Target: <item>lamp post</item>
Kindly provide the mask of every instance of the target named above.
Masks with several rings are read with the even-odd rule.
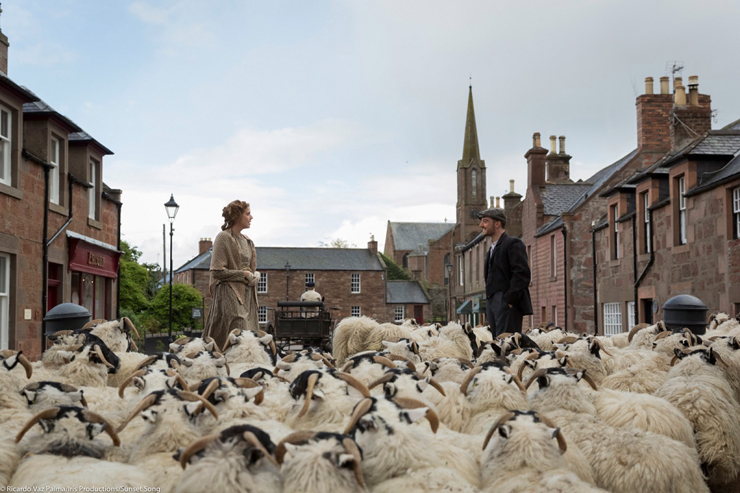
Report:
[[[169,290],[169,315],[168,338],[169,342],[172,342],[172,297],[173,275],[173,235],[174,231],[173,226],[174,220],[179,209],[179,205],[175,201],[172,193],[169,201],[164,204],[170,223],[170,267]]]
[[[452,283],[451,274],[453,265],[449,262],[445,264],[445,268],[447,273],[447,277],[448,299],[448,324],[452,319],[452,304],[451,291]]]
[[[289,301],[289,278],[290,266],[289,259],[286,263],[285,267],[286,271],[286,301]]]

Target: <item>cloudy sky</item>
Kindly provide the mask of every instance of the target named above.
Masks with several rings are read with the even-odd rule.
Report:
[[[525,155],[534,133],[565,135],[573,179],[586,178],[636,147],[635,97],[643,92],[645,77],[669,75],[672,61],[682,61],[684,79],[698,74],[701,92],[712,96],[716,129],[740,118],[740,62],[735,45],[740,3],[732,1],[530,1],[406,0],[224,1],[25,0],[3,2],[0,26],[10,40],[9,77],[29,88],[116,153],[104,159],[104,182],[123,191],[123,238],[143,251],[143,261],[162,262],[162,225],[168,221],[163,205],[173,193],[181,207],[175,223],[174,262],[177,267],[196,255],[198,238],[215,236],[220,229],[222,207],[236,197],[250,202],[255,219],[247,233],[260,246],[313,246],[340,237],[362,248],[373,233],[383,245],[387,220],[440,222],[454,219],[457,160],[461,158],[468,86],[472,79],[481,154],[487,165],[487,195],[502,195],[512,178],[523,195],[526,181]]]

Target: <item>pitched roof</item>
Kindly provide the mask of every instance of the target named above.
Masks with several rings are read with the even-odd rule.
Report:
[[[257,270],[283,270],[288,262],[292,270],[328,270],[379,271],[385,270],[377,255],[368,249],[320,248],[285,247],[256,247],[257,265]],[[200,270],[206,270],[210,269],[211,249],[188,262],[177,270],[176,273],[193,269]]]
[[[68,139],[69,143],[78,142],[82,143],[89,142],[93,143],[100,147],[102,151],[106,154],[113,155],[114,153],[86,132],[83,129],[82,131],[70,133]]]
[[[740,119],[739,119],[723,127],[723,130],[736,130],[740,131]]]
[[[429,240],[435,241],[440,238],[454,227],[455,223],[420,223],[398,222],[390,222],[391,232],[392,232],[394,248],[397,250],[414,250],[420,245],[427,245]]]
[[[740,178],[740,150],[735,155],[733,159],[728,162],[724,167],[717,171],[702,174],[700,178],[700,184],[687,192],[684,196],[690,196],[695,195],[704,191],[715,187],[729,181]]]
[[[545,215],[556,215],[568,210],[570,206],[593,186],[589,183],[584,183],[577,184],[549,184],[541,192]]]
[[[718,133],[710,132],[690,151],[689,155],[734,155],[740,148],[740,132],[724,133]]]
[[[429,300],[421,286],[417,281],[406,281],[396,280],[396,281],[387,281],[386,302],[390,304],[428,304]]]
[[[464,145],[461,163],[463,167],[467,167],[471,162],[473,160],[480,162],[480,157],[477,130],[474,111],[472,91],[472,86],[470,86],[464,140]]]
[[[41,114],[48,114],[57,117],[70,127],[76,132],[83,130],[78,126],[72,120],[53,109],[49,104],[39,98],[37,101],[24,103],[23,106],[23,111],[24,115]]]

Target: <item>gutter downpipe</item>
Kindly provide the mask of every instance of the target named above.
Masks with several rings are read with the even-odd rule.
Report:
[[[647,264],[635,282],[635,298],[637,302],[637,291],[642,281],[646,275],[649,269],[654,262],[654,254],[653,233],[652,210],[648,208],[646,212],[648,215],[648,223],[650,231],[650,236],[648,237],[648,241],[650,252],[649,251],[650,256]],[[638,313],[637,310],[637,304],[636,305],[636,318]],[[639,320],[637,317],[635,321]]]
[[[634,307],[635,325],[639,319],[638,295],[637,272],[637,236],[636,232],[637,218],[637,214],[635,210],[635,213],[632,217],[632,230],[633,252],[633,268],[634,290]]]
[[[594,335],[598,335],[598,316],[597,275],[597,268],[596,245],[595,246],[596,238],[596,230],[595,225],[592,228],[592,246],[593,268],[593,289],[594,297],[593,301],[594,305]]]
[[[567,264],[567,229],[564,223],[562,230],[563,240],[563,268],[564,272],[563,276],[564,286],[564,327],[567,332],[568,328],[568,287]]]

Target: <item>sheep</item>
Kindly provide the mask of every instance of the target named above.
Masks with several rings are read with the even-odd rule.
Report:
[[[399,397],[394,399],[369,397],[362,400],[355,407],[349,422],[345,428],[344,434],[352,434],[364,454],[363,464],[368,485],[377,488],[380,483],[406,474],[411,471],[433,468],[428,472],[433,475],[455,477],[451,484],[461,484],[465,482],[478,487],[478,470],[476,460],[470,452],[445,439],[437,440],[436,435],[430,434],[421,427],[410,423],[426,418],[429,422],[432,432],[436,434],[439,428],[439,419],[435,411],[419,400]],[[412,487],[410,479],[408,484],[397,485],[400,490],[406,490]]]
[[[123,353],[130,351],[139,352],[131,335],[132,332],[137,339],[141,339],[134,325],[128,317],[123,317],[119,320],[103,321],[99,323],[88,322],[81,330],[88,330],[94,335],[98,337],[108,346],[111,351]]]
[[[563,454],[567,451],[568,446],[561,430],[545,416],[532,412],[524,412],[515,410],[504,414],[489,430],[483,445],[484,452],[481,461],[481,481],[484,491],[529,492],[571,491],[587,493],[605,491],[589,484],[567,469]]]
[[[181,390],[189,390],[189,385],[177,371],[172,369],[164,369],[142,368],[129,375],[127,379],[121,383],[118,389],[118,395],[122,400],[128,386],[133,383],[137,390],[137,395],[142,396],[148,395],[152,391],[171,388],[178,388]],[[138,399],[134,400],[129,399],[129,401],[138,402]]]
[[[371,390],[376,387],[381,386],[382,391],[386,397],[407,397],[424,401],[431,405],[430,401],[422,396],[425,390],[430,387],[443,396],[445,395],[444,389],[433,377],[422,377],[417,373],[409,369],[402,368],[388,369],[382,377],[371,383],[368,387]]]
[[[384,340],[381,342],[384,348],[382,354],[386,356],[400,356],[416,364],[420,363],[422,359],[419,353],[420,349],[420,345],[418,343],[407,338],[402,338],[395,341],[388,341]]]
[[[273,455],[276,447],[269,435],[259,428],[246,424],[229,427],[217,434],[207,436],[197,440],[179,453],[179,462],[184,470],[175,489],[176,493],[196,493],[204,491],[240,491],[251,493],[270,491],[279,491],[281,487],[280,482],[279,465]]]
[[[652,349],[652,343],[657,335],[668,330],[664,322],[660,321],[653,325],[648,325],[644,323],[635,325],[628,334],[629,346],[631,348],[635,348]]]
[[[365,352],[351,357],[347,359],[341,369],[342,372],[348,373],[364,384],[367,385],[381,377],[386,369],[392,369],[397,368],[397,365],[383,354],[374,352]]]
[[[183,353],[182,355],[194,352],[219,350],[220,349],[212,337],[198,338],[200,337],[182,337],[169,344],[170,353],[177,354]]]
[[[475,334],[469,328],[473,341],[463,327],[458,324],[452,322],[439,330],[439,336],[430,338],[419,345],[419,354],[422,359],[426,361],[431,361],[437,358],[444,357],[452,357],[472,360],[476,355],[478,347],[477,344],[474,349],[472,344],[475,344]]]
[[[257,331],[235,329],[231,331],[223,348],[223,352],[232,367],[236,363],[246,365],[244,368],[263,365],[270,366],[274,366],[277,362],[278,352],[272,335],[259,330]],[[235,368],[235,372],[241,373],[242,370]]]
[[[660,492],[708,492],[701,470],[697,452],[683,443],[661,435],[634,429],[629,430],[612,427],[596,417],[595,407],[577,385],[578,381],[586,375],[583,371],[573,371],[551,368],[536,371],[526,385],[537,379],[540,389],[529,398],[532,409],[540,413],[545,413],[561,428],[569,444],[576,444],[591,464],[595,485],[616,493],[641,491]]]
[[[341,434],[321,432],[303,432],[291,434],[279,443],[275,451],[276,460],[282,465],[283,492],[288,493],[360,492],[364,490],[365,485],[363,473],[363,454],[352,437]]]
[[[59,405],[72,405],[76,406],[80,404],[85,407],[88,407],[83,390],[67,384],[56,382],[34,382],[27,385],[20,391],[20,395],[26,399],[30,412],[37,412],[47,408]]]
[[[207,378],[218,376],[229,376],[230,370],[225,357],[220,352],[214,351],[202,351],[189,354],[181,358],[182,365],[179,369],[183,377],[190,385],[201,381]]]
[[[181,359],[175,353],[163,352],[155,352],[139,362],[139,364],[133,369],[132,373],[145,368],[152,369],[172,369],[177,370],[181,368],[182,364]]]
[[[264,400],[264,389],[253,380],[247,378],[213,377],[201,382],[196,391],[200,395],[214,406],[219,415],[217,421],[211,417],[204,417],[199,426],[202,429],[214,428],[219,423],[228,422],[244,418],[263,420],[271,419],[271,415],[259,406]]]
[[[112,484],[119,488],[129,488],[133,491],[153,490],[161,485],[156,484],[148,473],[135,466],[87,457],[77,457],[67,458],[44,454],[28,457],[21,462],[8,484],[17,488],[16,491],[58,491],[63,487],[68,491],[82,491],[86,488],[110,488]],[[19,488],[30,488],[25,490]]]
[[[695,435],[699,454],[703,463],[708,466],[710,483],[719,484],[731,481],[740,473],[740,407],[735,399],[733,390],[724,377],[722,370],[716,367],[717,355],[710,347],[707,351],[697,350],[685,354],[677,350],[676,357],[682,360],[670,370],[666,381],[654,394],[665,399],[679,409],[692,425]]]
[[[348,356],[366,351],[382,351],[382,340],[390,341],[405,338],[410,338],[412,330],[410,325],[398,326],[394,324],[379,324],[374,320],[368,317],[348,317],[339,322],[334,331],[332,346],[332,354],[338,364],[342,364]]]
[[[25,375],[28,380],[33,376],[33,369],[31,364],[22,353],[22,351],[6,350],[0,350],[0,361],[2,364],[2,369],[0,369],[0,389],[17,390],[21,389],[21,381],[12,371],[20,364],[25,371]]]
[[[94,343],[79,344],[72,347],[67,351],[70,361],[59,369],[57,376],[67,383],[76,386],[105,387],[107,386],[108,373],[117,369],[108,359],[111,355],[115,356],[114,353],[107,354],[101,346],[102,342]],[[117,356],[115,361],[119,362]]]
[[[474,367],[474,364],[469,360],[458,358],[439,358],[431,362],[430,371],[435,380],[441,383],[447,381],[461,384],[468,370]]]
[[[282,377],[289,381],[293,380],[299,375],[305,371],[310,370],[320,369],[325,367],[334,369],[334,365],[323,354],[312,349],[307,349],[299,352],[295,352],[288,355],[278,362],[274,370],[274,374]]]

